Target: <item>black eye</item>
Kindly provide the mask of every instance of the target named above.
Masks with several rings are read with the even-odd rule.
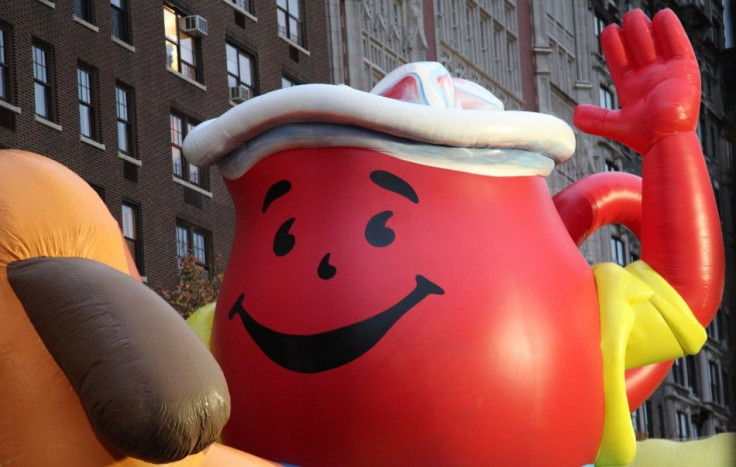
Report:
[[[273,246],[274,253],[278,256],[283,256],[289,253],[293,248],[295,243],[295,239],[294,235],[290,234],[289,231],[296,218],[291,218],[284,222],[279,228],[275,236]]]
[[[390,211],[385,211],[375,215],[369,220],[365,230],[365,236],[367,241],[372,245],[376,247],[383,247],[387,246],[393,242],[395,237],[394,231],[385,225],[386,221],[394,214]]]

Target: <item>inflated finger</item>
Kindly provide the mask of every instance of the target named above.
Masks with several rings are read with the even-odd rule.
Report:
[[[631,60],[633,68],[638,68],[652,62],[656,59],[656,51],[653,38],[651,21],[647,17],[641,10],[634,10],[625,14],[623,21],[623,37],[625,46]]]
[[[574,124],[581,130],[587,133],[618,140],[618,135],[620,135],[619,111],[605,109],[590,105],[579,105],[574,109],[573,120]]]
[[[652,22],[652,28],[658,50],[661,50],[664,57],[671,58],[682,58],[695,59],[695,55],[690,41],[681,23],[675,13],[669,9],[665,9],[656,14]]]
[[[601,34],[601,45],[604,56],[612,78],[615,84],[621,75],[630,69],[629,59],[624,45],[623,32],[618,25],[614,24],[605,27]]]

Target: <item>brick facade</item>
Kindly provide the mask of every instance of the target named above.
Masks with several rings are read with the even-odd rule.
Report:
[[[226,68],[225,41],[237,46],[253,58],[255,95],[281,88],[283,75],[298,83],[330,81],[324,6],[302,1],[302,48],[278,36],[276,1],[252,1],[251,13],[244,13],[228,0],[160,2],[129,0],[129,37],[127,42],[113,38],[110,1],[92,1],[92,14],[87,23],[74,16],[74,1],[22,0],[0,3],[0,26],[5,34],[5,50],[10,92],[6,100],[0,100],[0,147],[23,149],[40,153],[62,162],[98,189],[112,214],[121,222],[121,206],[124,202],[139,207],[138,231],[143,273],[154,289],[173,285],[176,281],[177,253],[175,226],[178,221],[209,233],[208,247],[210,258],[217,256],[226,262],[233,232],[233,206],[216,167],[205,172],[199,187],[174,179],[171,159],[170,116],[172,112],[198,123],[230,109]],[[186,15],[199,15],[207,20],[208,35],[197,39],[201,76],[198,84],[167,68],[163,12],[165,4]],[[51,50],[52,108],[51,123],[36,118],[34,110],[34,82],[31,47],[35,42]],[[77,87],[77,68],[80,64],[91,70],[96,133],[92,141],[81,139]],[[131,116],[134,139],[132,158],[121,157],[117,150],[116,85],[121,84],[132,91]]]

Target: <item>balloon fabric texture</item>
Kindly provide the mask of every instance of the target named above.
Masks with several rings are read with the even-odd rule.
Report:
[[[613,112],[585,106],[576,109],[574,123],[584,131],[612,138],[641,153],[644,159],[643,178],[622,174],[594,174],[551,198],[544,177],[573,154],[575,139],[572,129],[559,119],[538,113],[508,111],[488,90],[451,76],[439,63],[411,63],[388,74],[369,94],[343,86],[303,85],[256,97],[193,129],[184,142],[184,153],[194,165],[219,164],[236,209],[236,232],[213,322],[212,349],[225,374],[232,398],[232,418],[223,431],[223,442],[260,456],[297,465],[508,465],[624,465],[634,457],[635,445],[629,414],[656,389],[669,368],[668,360],[698,351],[720,301],[724,277],[723,246],[715,203],[695,128],[700,96],[698,65],[675,13],[664,9],[651,21],[639,10],[625,14],[623,28],[608,26],[601,38],[622,108]],[[609,222],[627,225],[641,236],[642,260],[624,268],[609,263],[590,268],[577,246],[591,233]]]

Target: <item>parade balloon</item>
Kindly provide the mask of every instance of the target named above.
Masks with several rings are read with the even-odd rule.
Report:
[[[0,153],[0,342],[0,465],[39,466],[148,465],[152,462],[183,466],[272,465],[234,449],[214,444],[230,412],[229,394],[223,373],[210,353],[177,312],[141,282],[118,225],[94,190],[81,178],[57,162],[33,153],[4,149]]]
[[[214,317],[212,348],[225,373],[232,397],[232,418],[223,432],[223,442],[266,458],[299,465],[541,465],[626,464],[634,456],[635,442],[629,413],[659,385],[668,364],[648,365],[697,352],[706,339],[704,329],[716,311],[723,284],[723,254],[718,217],[696,132],[699,93],[698,68],[688,40],[672,11],[662,11],[651,22],[639,10],[626,14],[623,29],[612,25],[603,34],[604,49],[623,108],[612,112],[583,106],[574,117],[581,130],[616,138],[644,156],[643,179],[623,175],[599,176],[578,182],[553,199],[543,178],[574,153],[575,133],[564,121],[545,114],[507,110],[487,89],[452,76],[437,62],[407,64],[388,74],[369,94],[344,86],[309,84],[260,95],[195,128],[183,143],[186,156],[195,165],[218,164],[236,208],[236,231]],[[641,232],[642,260],[626,267],[606,263],[590,268],[577,244],[599,227],[613,221]],[[640,43],[656,43],[651,56],[639,52]]]

